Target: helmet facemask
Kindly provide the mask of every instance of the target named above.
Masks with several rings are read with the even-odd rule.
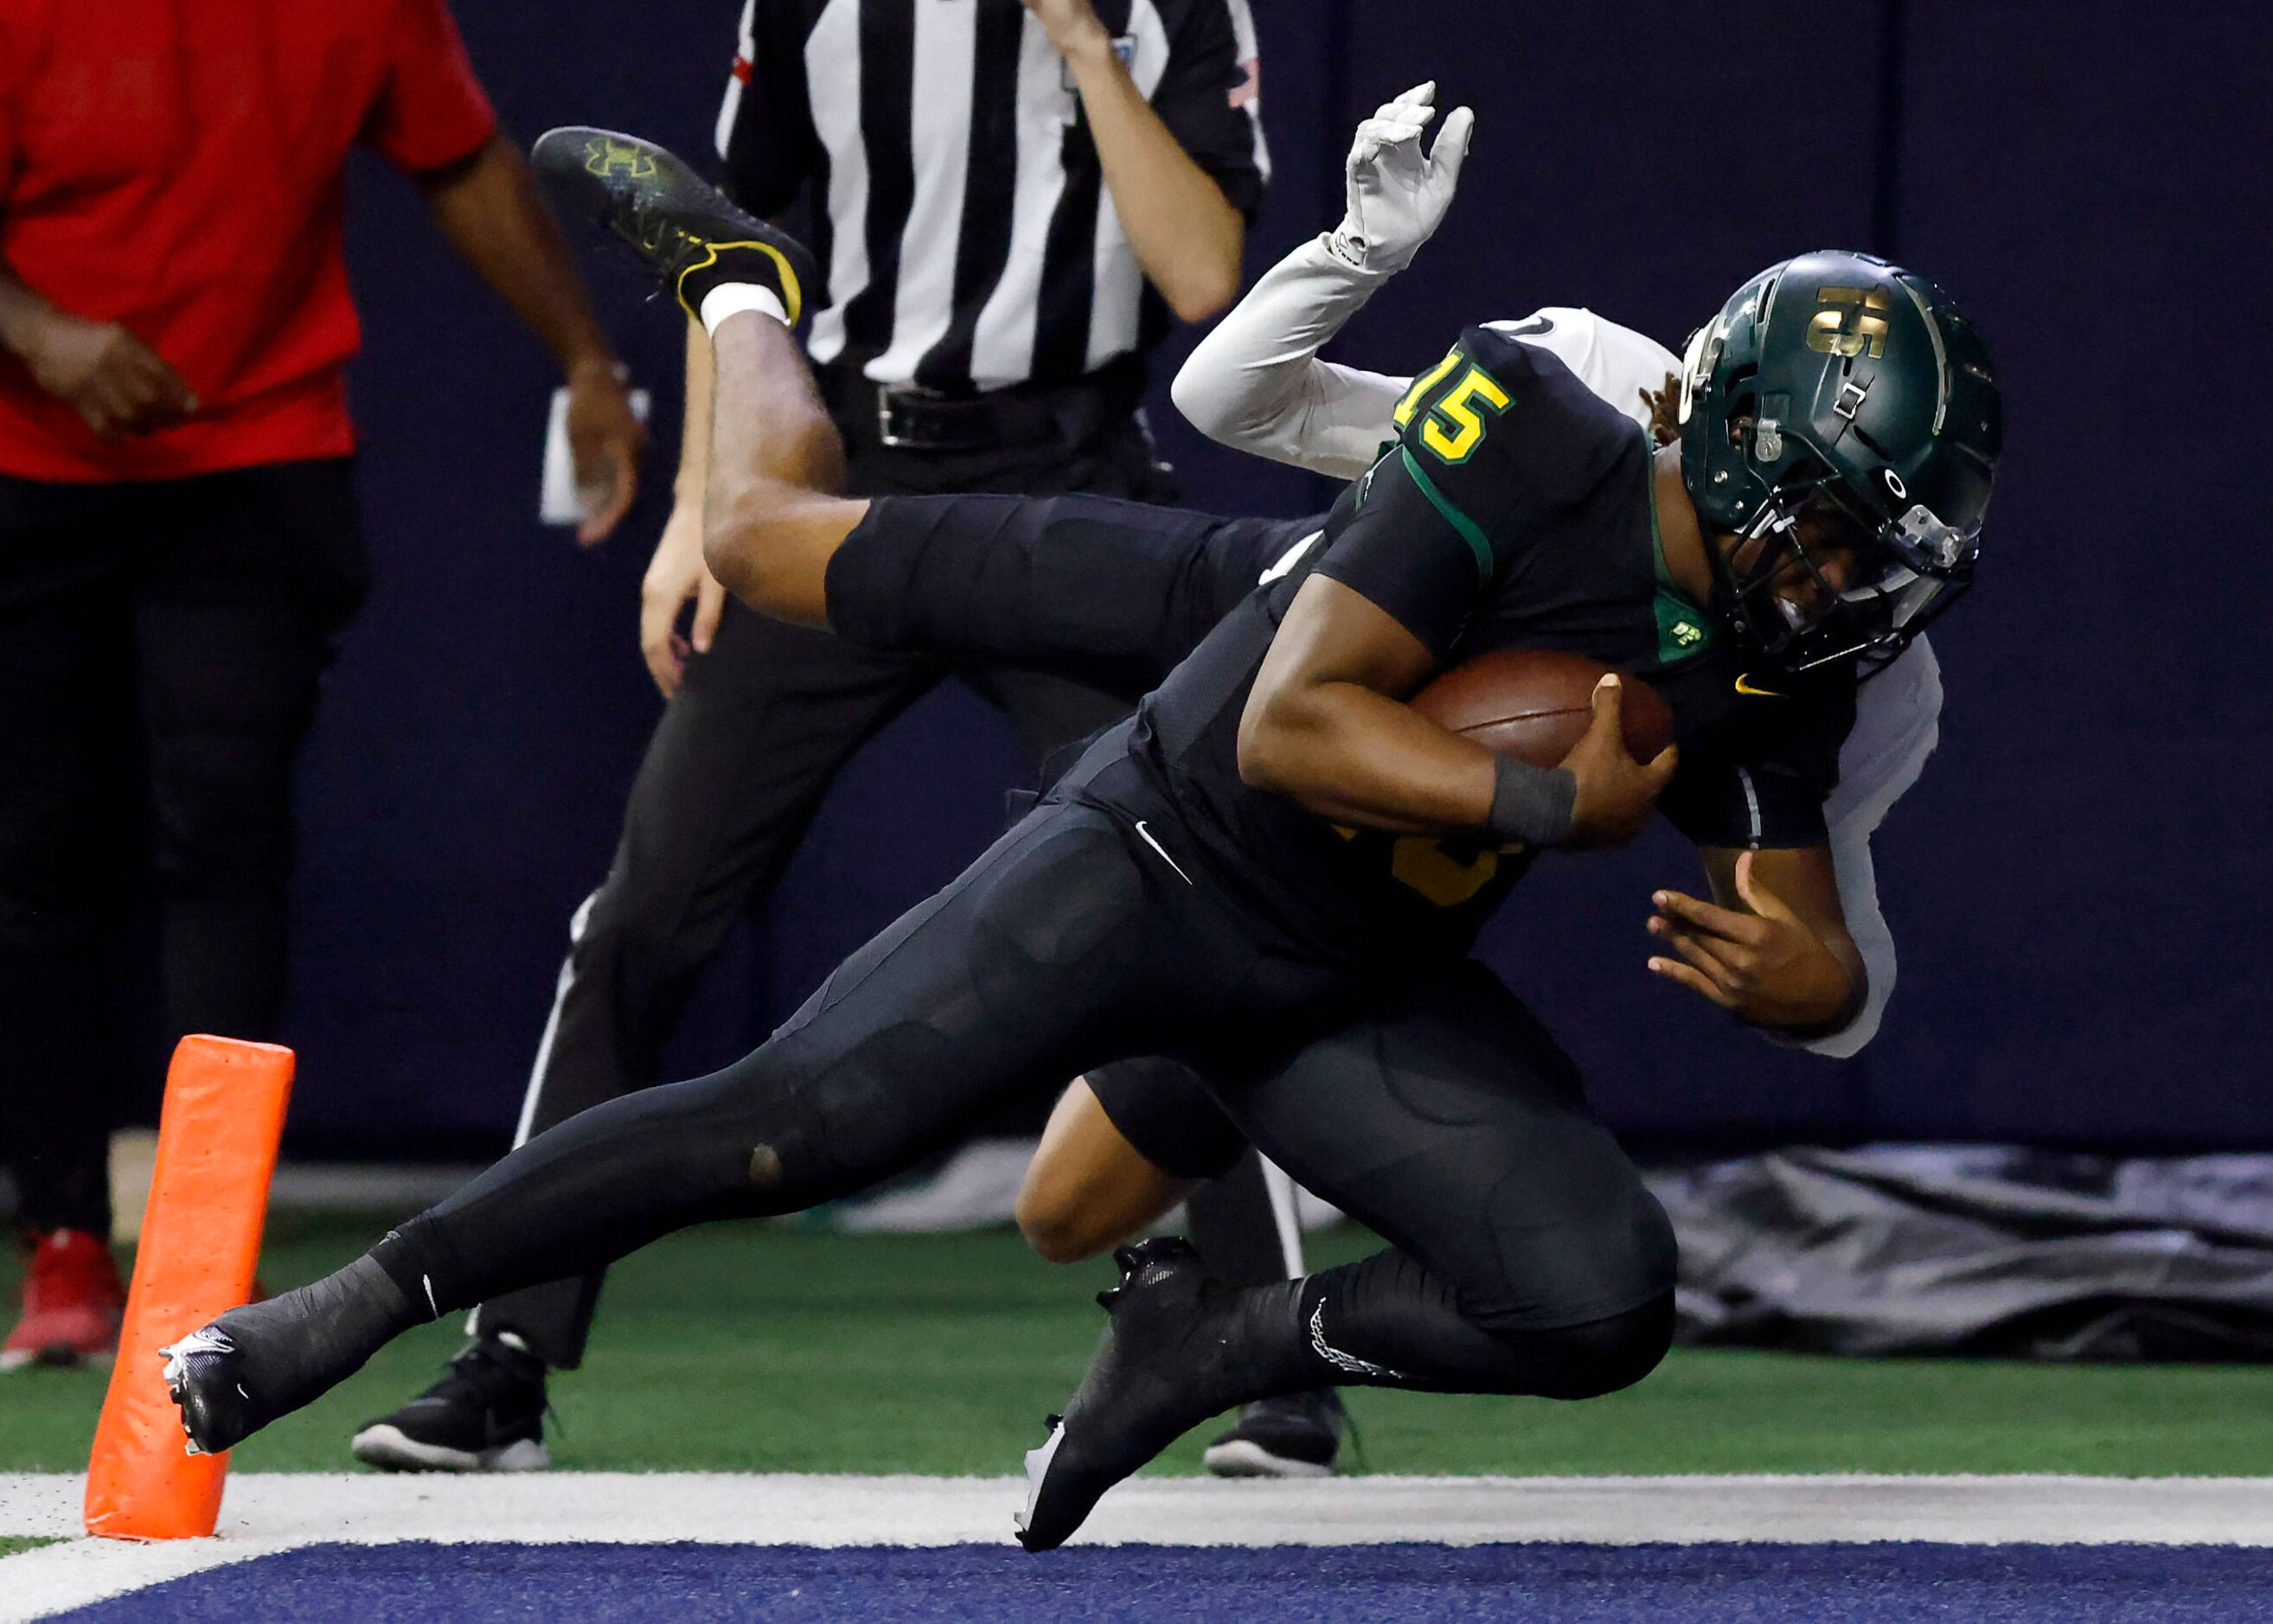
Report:
[[[1716,580],[1715,607],[1739,637],[1789,670],[1801,670],[1859,655],[1872,669],[1889,662],[1969,587],[1978,544],[1912,501],[1892,470],[1877,471],[1883,491],[1863,491],[1812,456],[1802,460],[1768,490],[1731,544],[1707,547]],[[1731,429],[1747,435],[1759,430],[1741,418]]]

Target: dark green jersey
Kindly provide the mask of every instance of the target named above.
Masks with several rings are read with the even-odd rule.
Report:
[[[1583,385],[1557,357],[1504,332],[1478,326],[1415,385],[1399,409],[1399,437],[1373,468],[1345,490],[1302,564],[1254,594],[1216,628],[1143,706],[1130,753],[1174,802],[1203,861],[1223,887],[1315,951],[1369,963],[1463,952],[1533,855],[1486,849],[1480,840],[1436,839],[1338,827],[1285,797],[1249,789],[1237,774],[1237,727],[1258,667],[1288,603],[1312,571],[1356,590],[1400,622],[1446,666],[1511,646],[1575,651],[1647,680],[1672,704],[1684,756],[1662,809],[1699,844],[1784,847],[1818,844],[1826,837],[1821,809],[1853,712],[1852,668],[1756,678],[1714,618],[1672,587],[1664,568],[1653,510],[1650,446],[1642,430]]]

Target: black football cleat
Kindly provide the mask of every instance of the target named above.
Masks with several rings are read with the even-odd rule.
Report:
[[[1077,1530],[1104,1492],[1142,1467],[1183,1433],[1256,1391],[1238,1347],[1237,1301],[1242,1297],[1209,1278],[1197,1252],[1182,1239],[1152,1239],[1115,1251],[1121,1283],[1098,1297],[1111,1318],[1097,1355],[1062,1417],[1051,1417],[1047,1439],[1025,1457],[1030,1500],[1016,1522],[1019,1540],[1029,1552],[1054,1549]]]
[[[226,1315],[161,1350],[164,1381],[181,1414],[187,1454],[192,1456],[221,1454],[276,1418],[256,1401],[245,1383],[242,1351],[223,1323]]]
[[[765,287],[779,298],[793,327],[803,314],[808,291],[820,287],[812,255],[799,240],[740,210],[672,152],[636,137],[589,127],[570,126],[550,130],[534,143],[530,167],[561,210],[604,228],[629,247],[657,276],[691,316],[699,319],[703,295],[724,283],[742,282]]]
[[[453,1360],[442,1378],[418,1397],[355,1433],[349,1447],[355,1457],[367,1465],[392,1471],[518,1472],[545,1470],[551,1463],[544,1440],[546,1366],[510,1335],[476,1339]]]
[[[1318,1391],[1258,1400],[1243,1407],[1235,1426],[1212,1441],[1203,1456],[1203,1465],[1213,1475],[1227,1478],[1317,1478],[1333,1475],[1337,1468],[1342,1434],[1349,1423],[1339,1396],[1332,1388]]]
[[[379,1264],[367,1254],[330,1276],[276,1297],[234,1308],[159,1351],[169,1393],[179,1407],[190,1455],[221,1453],[281,1417],[307,1404],[359,1368],[387,1339],[428,1316],[413,1311]]]

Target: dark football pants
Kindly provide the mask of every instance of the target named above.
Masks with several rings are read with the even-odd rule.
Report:
[[[990,652],[1041,668],[1078,671],[1099,685],[1136,693],[1152,688],[1263,576],[1282,573],[1317,537],[1322,520],[1237,520],[1069,496],[1039,503],[985,498],[902,501],[879,506],[833,559],[829,586],[832,623],[846,639],[884,648]],[[1327,1040],[1287,1069],[1287,1078],[1357,1077],[1361,1098],[1397,1089],[1407,1101],[1437,1088],[1483,1096],[1501,1083],[1522,1095],[1524,1077],[1533,1078],[1559,1119],[1587,1123],[1553,1166],[1572,1171],[1568,1188],[1551,1177],[1519,1176],[1486,1204],[1504,1225],[1529,1188],[1547,1212],[1583,1212],[1594,1198],[1617,1208],[1625,1240],[1670,1286],[1671,1235],[1605,1132],[1586,1114],[1573,1068],[1542,1028],[1485,970],[1471,966],[1393,1021]],[[1234,1074],[1222,1059],[1205,1083],[1186,1058],[1152,1054],[1090,1068],[1089,1082],[1111,1119],[1140,1153],[1172,1173],[1199,1179],[1251,1165],[1243,1119],[1212,1099],[1210,1083],[1228,1087]],[[1455,1281],[1489,1277],[1489,1257],[1457,1258],[1460,1235],[1489,1234],[1493,1219],[1414,1253]],[[1519,1303],[1461,1297],[1460,1309],[1489,1328],[1522,1326],[1528,1312]],[[1385,1319],[1419,1322],[1409,1278],[1384,1293],[1360,1287],[1351,1297],[1399,1304]],[[1386,1123],[1371,1143],[1400,1169],[1427,1165]],[[1343,1195],[1355,1172],[1332,1184],[1302,1179],[1360,1213],[1381,1208],[1380,1198]],[[1532,1137],[1531,1127],[1502,1113],[1496,1128],[1512,1141]],[[1395,1280],[1398,1269],[1368,1268],[1367,1283]],[[1583,1294],[1574,1286],[1541,1295],[1573,1303]],[[1490,1031],[1498,1041],[1478,1047],[1463,1030]],[[1264,1145],[1275,1160],[1294,1171],[1291,1152]],[[1461,1151],[1474,1166],[1489,1164],[1489,1151]],[[1602,1307],[1607,1317],[1633,1305]]]
[[[656,1082],[660,1054],[706,965],[736,920],[775,885],[828,788],[853,753],[898,714],[952,674],[1003,708],[1033,761],[1125,715],[1139,692],[1110,698],[1052,673],[929,650],[880,651],[762,617],[730,601],[710,652],[689,662],[685,682],[659,720],[630,794],[619,847],[604,882],[577,913],[554,1007],[532,1073],[516,1142],[598,1104]],[[849,490],[870,495],[968,490],[1055,491],[1078,488],[1128,498],[1160,493],[1148,434],[1126,421],[1079,447],[1045,443],[1008,453],[897,454],[874,445],[872,425],[845,423]],[[521,1291],[482,1306],[475,1319],[481,1333],[514,1332],[551,1367],[580,1364],[603,1280],[597,1273]]]
[[[1004,1097],[1126,1056],[1167,1051],[1208,1076],[1239,1129],[1290,1171],[1389,1236],[1399,1249],[1314,1278],[1309,1291],[1334,1290],[1336,1354],[1377,1362],[1412,1384],[1580,1394],[1633,1379],[1662,1351],[1674,1259],[1670,1229],[1616,1144],[1586,1109],[1573,1070],[1525,1010],[1481,969],[1450,970],[1413,987],[1368,985],[1260,944],[1245,925],[1137,839],[1118,814],[1060,801],[1028,818],[955,883],[853,956],[774,1041],[727,1071],[602,1107],[530,1143],[404,1231],[400,1250],[445,1305],[554,1271],[604,1261],[691,1221],[799,1209],[889,1177]],[[1136,667],[1175,659],[1219,610],[1202,600],[1278,558],[1301,533],[1075,498],[1038,504],[967,498],[881,505],[831,569],[831,617],[847,638],[954,649],[1004,647],[1041,662],[1059,646]],[[1097,602],[1055,573],[1092,551],[1142,612],[1082,625],[1050,620],[1050,604]],[[1130,801],[1122,730],[1096,745],[1069,782],[1116,774],[1115,804]],[[1153,827],[1174,847],[1175,812],[1164,805]],[[1549,1352],[1539,1335],[1594,1327]],[[996,591],[969,590],[990,569]]]
[[[166,1029],[259,1039],[273,1037],[282,999],[291,773],[340,625],[361,599],[365,581],[349,462],[338,460],[274,465],[161,483],[75,485],[0,478],[0,1145],[17,1179],[26,1224],[109,1231],[107,1133],[124,1102],[130,1018],[116,990],[139,982],[129,943],[139,902],[154,880]]]
[[[528,1142],[389,1242],[397,1279],[419,1277],[443,1310],[526,1283],[601,1265],[689,1223],[791,1212],[859,1192],[910,1165],[1004,1100],[1125,1055],[1166,1049],[1199,1067],[1247,1136],[1291,1173],[1390,1239],[1396,1250],[1318,1277],[1347,1281],[1349,1303],[1336,1302],[1333,1347],[1354,1378],[1428,1387],[1546,1391],[1523,1337],[1605,1321],[1664,1301],[1672,1287],[1673,1242],[1663,1214],[1581,1096],[1574,1071],[1528,1014],[1484,970],[1465,966],[1404,987],[1362,983],[1266,946],[1213,894],[1172,867],[1181,841],[1168,809],[1149,825],[1165,858],[1117,812],[1054,801],[1032,812],[952,884],[855,954],[771,1041],[725,1071],[604,1104]],[[1587,1376],[1557,1371],[1577,1396]],[[1639,1374],[1662,1348],[1635,1353]]]
[[[829,561],[826,593],[832,628],[845,641],[881,653],[918,654],[1054,672],[1134,701],[1151,692],[1269,572],[1288,566],[1293,548],[1320,529],[1321,520],[1235,519],[1075,494],[1039,500],[998,496],[906,498],[876,505]]]
[[[1219,620],[1324,521],[1241,520],[1072,496],[1039,502],[990,498],[896,502],[859,528],[832,561],[829,582],[832,619],[845,640],[887,651],[949,651],[968,659],[984,652],[1043,669],[1077,672],[1101,688],[1137,698],[1154,688]],[[1148,1161],[1179,1178],[1212,1180],[1241,1169],[1247,1142],[1189,1066],[1166,1055],[1129,1058],[1091,1071],[1089,1083],[1114,1125]]]

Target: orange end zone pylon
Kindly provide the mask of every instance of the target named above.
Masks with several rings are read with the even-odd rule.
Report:
[[[248,1298],[253,1287],[269,1191],[295,1069],[295,1054],[288,1047],[192,1035],[180,1041],[169,1067],[161,1113],[154,1180],[131,1280],[121,1341],[93,1447],[84,1505],[84,1523],[91,1535],[151,1541],[213,1534],[221,1507],[228,1456],[187,1456],[178,1412],[164,1387],[158,1349]]]

